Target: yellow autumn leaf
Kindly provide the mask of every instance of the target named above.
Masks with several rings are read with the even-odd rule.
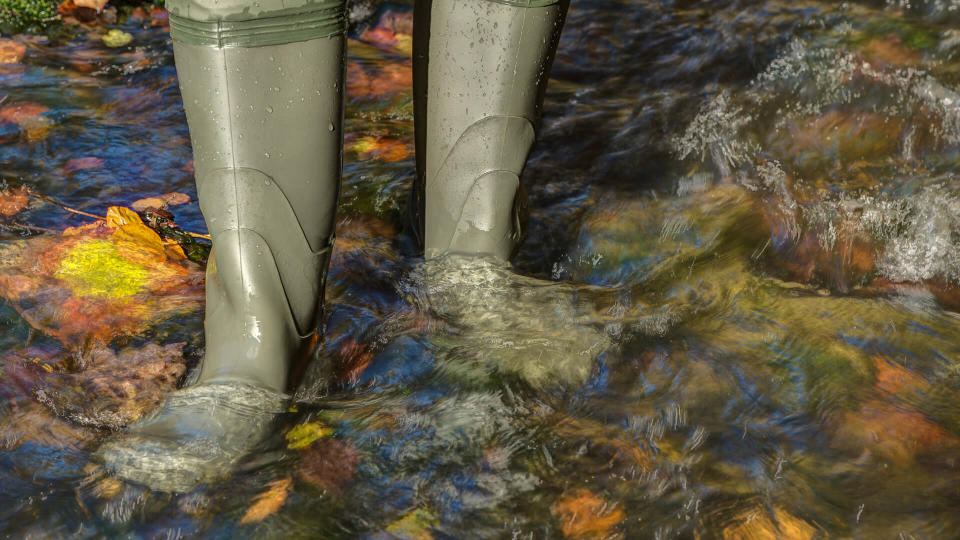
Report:
[[[170,240],[164,240],[163,242],[166,255],[173,260],[183,260],[187,258],[187,257],[181,246],[177,242]]]
[[[288,448],[293,449],[301,449],[308,446],[317,440],[332,435],[333,429],[318,422],[313,422],[296,425],[286,435],[286,439],[288,443]]]
[[[395,39],[394,49],[400,52],[408,55],[412,54],[412,36],[408,34],[396,34]]]
[[[417,508],[391,524],[386,529],[388,533],[405,540],[433,540],[432,534],[428,529],[437,525],[438,520],[435,515],[426,509]]]
[[[107,240],[97,239],[87,239],[70,248],[60,260],[53,276],[66,282],[76,296],[90,296],[104,298],[124,298],[145,290],[149,283],[150,275],[148,268],[121,255],[114,243]]]
[[[145,225],[137,213],[128,208],[115,206],[109,208],[106,217],[106,224],[115,230],[112,236],[123,256],[139,263],[148,264],[152,261],[166,260],[167,254],[163,240],[154,230]]]
[[[253,504],[249,507],[241,519],[240,524],[248,524],[258,522],[277,512],[285,503],[292,488],[293,482],[292,478],[288,477],[267,484],[267,489],[256,497]]]
[[[110,29],[102,38],[103,44],[110,48],[122,47],[129,44],[133,40],[133,36],[130,34],[117,29]]]
[[[119,228],[126,224],[133,223],[143,224],[142,220],[136,212],[128,208],[119,206],[112,206],[108,208],[106,216],[106,225],[112,228]]]
[[[730,525],[721,531],[721,537],[725,540],[811,540],[819,535],[817,529],[805,521],[787,512],[781,508],[774,507],[772,515],[764,509],[756,508],[743,513]]]
[[[370,152],[378,148],[377,140],[375,138],[368,136],[359,138],[349,147],[354,152],[362,154]]]

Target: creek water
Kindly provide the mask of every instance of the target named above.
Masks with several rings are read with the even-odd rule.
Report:
[[[403,39],[411,5],[361,2],[351,7],[346,145],[338,245],[329,276],[322,354],[309,367],[277,434],[231,479],[176,496],[114,481],[90,460],[110,428],[36,403],[88,387],[88,402],[136,394],[137,371],[99,368],[92,388],[60,373],[23,376],[22,363],[67,365],[79,374],[92,340],[47,330],[80,315],[51,310],[65,298],[37,287],[0,305],[0,418],[0,532],[10,537],[306,537],[954,538],[960,535],[960,187],[960,5],[950,2],[672,2],[592,0],[572,3],[553,70],[537,144],[523,174],[531,210],[529,233],[511,268],[484,262],[421,261],[404,224],[414,164],[409,63]],[[170,208],[182,228],[203,231],[189,164],[191,156],[168,35],[163,26],[126,22],[134,44],[110,50],[84,31],[56,40],[18,36],[29,48],[23,62],[0,66],[3,105],[42,104],[39,127],[9,119],[0,126],[0,177],[92,213],[167,191],[189,194],[194,202]],[[137,330],[98,334],[108,354],[127,363],[181,353],[193,364],[202,354],[202,308],[196,303]],[[33,204],[16,218],[20,224],[57,231],[83,222],[50,205]],[[2,232],[2,260],[15,247],[52,240],[58,234],[9,226]],[[333,430],[303,449],[289,442],[302,424]],[[395,33],[384,46],[384,20]]]

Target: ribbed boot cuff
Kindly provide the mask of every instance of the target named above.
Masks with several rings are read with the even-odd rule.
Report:
[[[216,20],[200,21],[170,14],[170,26],[172,39],[186,44],[219,47],[256,47],[305,41],[317,38],[327,37],[343,33],[346,27],[346,20],[344,2],[338,1],[318,2],[298,8],[263,14],[259,17],[246,20]]]

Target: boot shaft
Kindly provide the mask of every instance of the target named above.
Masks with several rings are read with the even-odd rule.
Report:
[[[569,1],[490,1],[418,0],[415,10],[414,61],[415,132],[417,151],[417,178],[414,190],[414,209],[419,211],[417,226],[428,258],[450,253],[492,255],[503,260],[510,257],[520,242],[524,228],[525,198],[519,178],[535,136],[549,73]]]
[[[332,244],[342,161],[342,143],[345,34],[343,2],[307,3],[268,1],[255,5],[203,0],[170,0],[171,27],[176,65],[193,148],[199,202],[213,241],[213,254],[207,270],[206,352],[198,382],[242,382],[283,392],[291,363],[303,352],[317,326]]]

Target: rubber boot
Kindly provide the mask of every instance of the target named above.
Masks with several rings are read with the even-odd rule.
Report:
[[[417,173],[411,206],[427,260],[411,274],[408,283],[419,309],[432,312],[455,328],[457,356],[466,355],[477,366],[516,376],[534,387],[545,389],[581,385],[589,378],[596,355],[611,344],[580,302],[577,287],[523,277],[512,271],[509,261],[522,240],[527,205],[520,177],[537,132],[547,82],[568,5],[568,0],[417,0],[414,13],[414,91]]]
[[[569,0],[418,0],[415,7],[414,62],[415,127],[417,170],[413,209],[420,211],[418,224],[427,260],[445,254],[480,255],[505,260],[511,258],[523,237],[527,202],[519,179],[535,137],[548,78]]]
[[[125,434],[103,445],[98,453],[110,471],[119,476],[164,491],[183,491],[230,474],[240,460],[268,435],[278,414],[286,409],[288,376],[292,362],[314,341],[332,243],[341,172],[345,36],[343,0],[262,0],[252,3],[229,0],[168,0],[175,60],[194,153],[198,198],[214,244],[206,275],[205,355],[196,383],[171,395],[156,413],[130,426]]]

